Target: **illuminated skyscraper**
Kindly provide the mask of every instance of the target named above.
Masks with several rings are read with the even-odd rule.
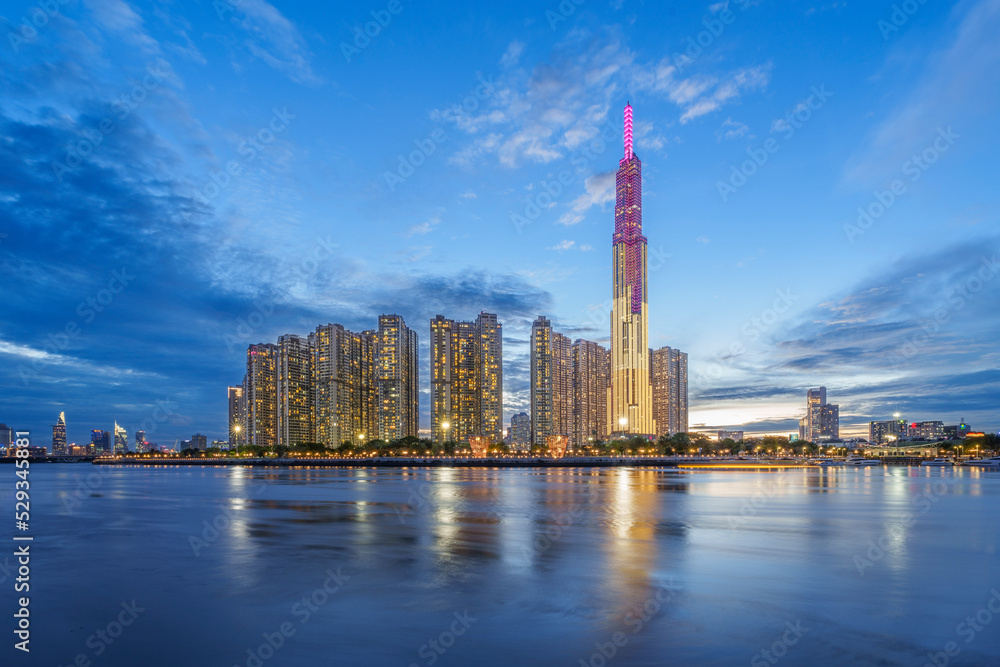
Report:
[[[530,347],[530,374],[532,425],[532,444],[545,446],[549,435],[570,435],[573,431],[573,371],[571,343],[569,338],[552,330],[551,322],[540,315],[532,325],[532,335]]]
[[[608,431],[607,418],[608,358],[608,350],[597,343],[580,339],[573,343],[571,352],[572,360],[573,421],[572,442],[575,447],[582,447],[604,439]]]
[[[437,442],[448,441],[467,442],[469,437],[476,435],[489,437],[496,442],[502,441],[503,387],[502,364],[502,327],[495,314],[481,313],[475,322],[459,322],[437,315],[430,323],[431,385],[431,422],[432,438]]]
[[[642,183],[641,160],[633,153],[632,128],[632,106],[627,104],[624,115],[624,156],[620,163],[616,178],[615,228],[613,236],[613,297],[611,317],[611,379],[608,397],[610,422],[608,428],[613,433],[652,435],[656,432],[653,414],[648,352],[647,240],[642,233]]]
[[[129,451],[128,444],[128,438],[126,429],[115,422],[114,429],[114,452],[116,455],[125,453]]]
[[[229,386],[227,390],[228,406],[228,415],[229,441],[231,446],[236,446],[238,442],[242,442],[243,431],[246,427],[244,410],[243,389],[241,386]]]
[[[67,455],[67,443],[66,430],[65,413],[61,412],[56,424],[52,426],[52,453],[55,455]]]
[[[375,354],[375,337],[371,332],[353,333],[337,323],[318,326],[308,337],[313,356],[312,366],[315,431],[315,441],[330,447],[337,447],[348,441],[356,445],[378,438],[378,429]]]
[[[277,377],[277,434],[278,444],[291,447],[298,444],[314,442],[313,421],[313,407],[312,356],[308,340],[297,335],[288,334],[279,337],[277,346],[278,352],[276,365]]]
[[[651,376],[652,380],[654,417],[658,436],[671,435],[688,432],[688,354],[669,347],[664,347],[651,352]]]
[[[827,404],[827,395],[825,387],[807,390],[807,408],[806,415],[800,421],[799,435],[800,439],[814,442],[839,438],[839,405]]]
[[[244,379],[243,394],[246,400],[247,412],[245,430],[243,437],[243,443],[271,448],[277,443],[277,367],[278,347],[273,344],[256,344],[248,346],[247,355],[247,370]]]
[[[148,444],[150,444],[146,441],[146,437],[145,431],[140,430],[135,432],[135,452],[144,452],[148,451]]]
[[[408,436],[417,436],[419,428],[419,386],[418,339],[416,331],[409,329],[400,315],[381,315],[379,319],[379,328],[376,339],[376,378],[379,417],[378,437],[386,441]]]

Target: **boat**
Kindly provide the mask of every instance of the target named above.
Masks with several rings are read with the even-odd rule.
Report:
[[[810,465],[823,467],[838,466],[843,465],[843,462],[827,458],[816,458],[809,461]]]
[[[954,465],[952,461],[945,459],[937,458],[931,461],[923,461],[920,465],[924,467],[950,467]]]
[[[871,459],[858,455],[852,455],[846,459],[845,464],[847,465],[862,466],[871,466],[882,465],[882,461],[878,459]]]
[[[973,459],[964,462],[960,465],[967,466],[1000,468],[1000,456],[983,459]]]

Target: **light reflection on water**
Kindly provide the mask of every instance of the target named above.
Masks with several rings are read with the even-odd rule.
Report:
[[[782,637],[786,623],[800,621],[809,630],[782,660],[788,664],[921,664],[952,640],[963,650],[950,664],[1000,664],[1000,617],[966,645],[955,626],[984,606],[1000,583],[1000,473],[976,469],[844,468],[734,471],[647,469],[407,469],[119,468],[108,470],[100,487],[69,511],[65,499],[89,471],[75,464],[33,467],[35,533],[32,600],[38,664],[69,664],[79,652],[101,665],[246,665],[251,650],[287,621],[296,631],[263,665],[394,664],[441,665],[600,664],[591,657],[619,631],[626,640],[613,658],[621,664],[745,664]],[[122,602],[134,599],[147,610],[98,660],[87,636],[114,620]],[[314,592],[338,568],[350,579],[303,623],[293,613],[295,602]],[[442,655],[426,647],[466,610],[477,620]],[[654,603],[658,591],[674,591],[667,603]]]

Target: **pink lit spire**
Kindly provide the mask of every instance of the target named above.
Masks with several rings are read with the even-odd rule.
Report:
[[[633,111],[629,102],[624,109],[624,137],[625,159],[626,161],[631,159],[633,155]]]

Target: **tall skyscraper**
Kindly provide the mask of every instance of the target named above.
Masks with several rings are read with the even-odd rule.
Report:
[[[839,405],[827,404],[827,393],[825,387],[807,390],[807,398],[806,415],[800,420],[799,435],[800,439],[815,442],[823,440],[839,439]]]
[[[148,444],[145,435],[145,431],[141,430],[135,432],[135,452],[144,452],[148,451]]]
[[[243,394],[245,398],[247,409],[245,430],[243,443],[271,448],[277,443],[277,368],[278,347],[273,344],[255,344],[247,347],[247,371],[244,377]]]
[[[378,438],[377,398],[375,356],[375,335],[370,332],[354,333],[337,324],[320,325],[308,338],[313,356],[312,369],[316,441],[328,447],[336,447],[348,442],[357,445]]]
[[[616,179],[615,227],[613,238],[613,297],[611,317],[611,381],[608,395],[610,423],[609,430],[614,433],[631,434],[654,434],[656,430],[653,414],[648,352],[647,240],[642,233],[642,184],[641,161],[633,151],[632,106],[628,104],[624,113],[624,157],[620,162]]]
[[[478,383],[480,398],[481,425],[479,434],[490,438],[495,443],[503,440],[503,376],[502,353],[502,325],[495,314],[480,312],[475,324],[478,352]]]
[[[668,436],[688,432],[688,354],[673,348],[664,347],[651,352],[651,372],[653,392],[653,407],[658,436]]]
[[[241,442],[245,425],[245,421],[243,413],[243,386],[230,386],[227,388],[228,410],[228,421],[229,441],[232,446],[236,446],[238,442]]]
[[[379,420],[378,437],[387,442],[399,438],[418,435],[419,425],[419,344],[417,332],[407,327],[402,317],[397,315],[381,315],[379,319],[379,328],[376,340],[376,353],[377,365],[376,378]]]
[[[55,455],[67,455],[67,441],[65,416],[65,412],[61,412],[56,424],[52,426],[52,453]]]
[[[475,322],[459,322],[437,315],[430,323],[431,387],[431,424],[432,438],[437,442],[449,441],[466,442],[470,436],[485,436],[499,442],[502,438],[503,401],[502,396],[502,327],[495,314],[481,313]]]
[[[571,352],[572,366],[573,417],[572,444],[578,448],[604,439],[608,432],[607,415],[607,390],[609,382],[608,361],[608,350],[599,344],[589,341],[578,339],[572,345]]]
[[[277,378],[277,444],[290,447],[298,444],[314,442],[313,409],[312,354],[308,340],[294,334],[288,334],[279,337],[277,345],[277,360],[276,364]]]
[[[530,380],[532,423],[531,443],[546,446],[548,435],[571,435],[573,431],[574,400],[573,385],[572,345],[569,338],[552,330],[551,322],[543,316],[539,316],[532,325],[532,335],[530,347]]]
[[[115,422],[114,429],[114,452],[116,455],[125,453],[129,451],[128,444],[128,437],[126,429]]]

